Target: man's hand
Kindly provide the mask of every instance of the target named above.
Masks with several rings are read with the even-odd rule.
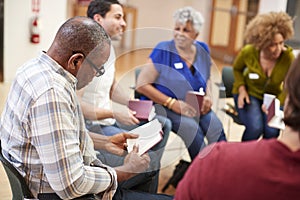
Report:
[[[140,156],[138,153],[138,147],[136,146],[134,146],[132,151],[127,155],[122,166],[116,167],[115,169],[117,173],[118,181],[119,182],[126,180],[138,174],[139,173],[143,172],[147,169],[149,168],[150,158],[148,154],[144,154]]]
[[[122,111],[123,112],[114,112],[113,114],[115,119],[122,124],[127,125],[135,125],[140,123],[140,122],[135,116],[136,113],[133,111],[129,109],[128,108],[126,112]]]
[[[125,152],[127,145],[126,140],[129,139],[133,139],[138,138],[138,136],[137,134],[125,133],[121,133],[108,137],[108,141],[109,141],[106,145],[105,143],[105,148],[108,152],[121,156],[125,154]]]

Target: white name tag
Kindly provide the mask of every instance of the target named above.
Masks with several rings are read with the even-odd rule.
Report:
[[[255,73],[249,73],[249,79],[259,79],[259,75]]]
[[[183,67],[183,63],[174,63],[175,68],[178,69],[182,69]]]

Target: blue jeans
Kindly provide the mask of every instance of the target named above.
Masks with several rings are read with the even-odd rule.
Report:
[[[130,190],[118,189],[119,188],[118,186],[117,190],[114,196],[113,195],[113,200],[173,200],[173,198],[175,197],[164,194],[156,194],[141,192],[134,190]]]
[[[157,115],[156,117],[162,125],[164,134],[161,142],[156,145],[148,152],[151,159],[150,166],[147,171],[119,184],[118,188],[122,188],[127,190],[131,189],[145,192],[156,193],[158,187],[159,173],[160,165],[160,161],[168,139],[171,128],[171,121],[165,117]],[[123,132],[127,132],[132,129],[139,125],[133,126],[124,126],[120,127],[116,124],[110,126],[98,125],[93,125],[90,121],[86,120],[86,126],[89,131],[105,135],[110,136]],[[125,157],[112,154],[103,150],[98,150],[99,152],[98,157],[103,163],[108,165],[112,167],[121,166],[124,162]],[[143,122],[140,124],[147,123]]]
[[[266,139],[279,137],[279,129],[273,128],[268,126],[267,123],[267,117],[265,113],[263,112],[261,108],[263,101],[252,96],[249,96],[250,100],[250,105],[245,103],[244,108],[240,109],[237,106],[238,96],[239,95],[235,94],[234,99],[239,118],[244,125],[245,126],[245,130],[242,137],[242,141],[257,140],[261,135]]]
[[[172,124],[170,120],[164,116],[156,115],[155,117],[162,125],[163,134],[163,138],[161,142],[157,144],[149,151],[149,155],[151,159],[150,168],[149,170],[156,170],[160,169],[160,161],[166,145],[170,132],[172,128]],[[95,125],[91,124],[89,120],[86,120],[86,126],[88,130],[95,133],[99,133],[104,135],[111,136],[117,134],[117,133],[126,132],[135,128],[140,125],[141,125],[147,122],[142,122],[139,125],[127,126],[117,123],[113,125],[108,126],[102,125]]]
[[[200,150],[202,150],[206,145],[204,141],[205,136],[209,144],[220,141],[226,141],[226,137],[224,132],[222,123],[213,111],[211,111],[208,113],[199,117],[192,118],[180,115],[166,108],[156,104],[156,112],[160,115],[167,116],[171,120],[172,124],[172,129],[175,133],[181,137],[185,144],[188,150],[191,160],[192,160],[196,157]]]

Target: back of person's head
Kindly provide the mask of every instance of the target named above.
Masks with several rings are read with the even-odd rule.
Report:
[[[175,12],[173,16],[174,21],[177,22],[184,24],[185,24],[189,21],[191,22],[196,32],[200,32],[202,26],[204,22],[204,19],[201,13],[193,8],[189,6],[187,6],[182,8],[181,8],[175,11]]]
[[[78,16],[69,19],[60,27],[56,35],[53,43],[50,48],[56,55],[61,57],[65,56],[66,57],[70,55],[75,52],[80,52],[87,56],[91,52],[95,49],[101,49],[102,46],[106,44],[110,44],[110,38],[105,31],[102,26],[93,20],[86,17]]]
[[[260,14],[256,15],[247,25],[244,34],[245,41],[249,44],[253,44],[256,48],[260,50],[264,48],[269,46],[273,41],[273,37],[278,33],[279,33],[283,36],[284,40],[287,40],[293,37],[294,32],[293,25],[293,19],[285,12],[273,12],[272,10],[272,12]]]
[[[284,119],[283,119],[286,125],[292,128],[293,130],[298,132],[300,138],[300,125],[299,121],[300,117],[300,92],[299,88],[300,82],[300,53],[293,62],[289,70],[285,79],[285,87],[287,94],[286,103],[285,101],[284,110]]]
[[[87,15],[88,17],[93,19],[94,15],[97,14],[101,15],[104,19],[106,14],[106,13],[110,11],[110,6],[113,4],[117,4],[121,5],[119,1],[117,0],[95,0],[91,1],[88,7],[87,11]]]

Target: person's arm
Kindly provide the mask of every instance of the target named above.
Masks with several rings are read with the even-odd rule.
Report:
[[[243,75],[245,67],[246,69],[246,64],[244,58],[244,49],[242,49],[238,54],[234,61],[233,66],[234,82],[235,87],[238,88],[245,85],[244,75]]]
[[[137,80],[137,88],[136,88],[138,92],[146,96],[154,102],[158,104],[160,104],[167,107],[175,112],[179,114],[182,114],[191,117],[195,116],[196,112],[194,108],[183,101],[179,100],[176,100],[170,101],[170,97],[164,94],[158,90],[151,84],[155,82],[155,81],[159,75],[158,71],[156,70],[154,65],[151,59],[149,59],[146,65],[142,68]],[[171,106],[167,106],[171,104],[173,105]]]
[[[130,133],[122,133],[116,134],[112,136],[107,136],[91,132],[89,132],[89,134],[93,141],[95,150],[96,149],[102,149],[107,151],[113,154],[119,155],[120,156],[124,155],[127,145],[126,140],[129,139],[134,139],[138,137],[138,135]]]
[[[108,118],[113,118],[113,116],[114,116],[112,111],[107,109],[100,108],[84,101],[82,100],[82,96],[83,98],[85,88],[83,88],[81,89],[76,91],[77,96],[80,103],[81,108],[83,112],[83,114],[86,119],[93,120],[100,120]]]
[[[245,102],[249,104],[250,103],[250,99],[247,91],[244,79],[244,71],[246,67],[245,59],[244,57],[245,49],[242,49],[241,51],[236,58],[234,62],[233,67],[234,79],[235,79],[234,83],[234,87],[237,88],[238,96],[238,108],[243,108]]]
[[[124,88],[122,88],[120,84],[117,84],[117,82],[114,78],[111,88],[110,92],[110,96],[113,101],[123,105],[125,105],[127,106],[130,99],[130,95],[129,97],[128,92],[124,92],[128,90],[124,90]]]
[[[121,166],[116,167],[114,168],[116,171],[118,179],[117,178],[118,182],[121,182],[127,180],[132,177],[140,173],[145,171],[149,166],[150,160],[150,158],[148,154],[144,154],[140,156],[138,153],[138,147],[136,146],[134,146],[132,151],[125,157],[124,164]]]
[[[207,84],[206,91],[206,93],[204,97],[202,106],[201,110],[201,114],[206,114],[211,110],[212,104],[212,98],[211,94],[212,96],[211,91],[212,91],[211,82],[209,78],[206,84]]]
[[[77,90],[76,93],[78,98],[85,118],[91,120],[101,120],[109,118],[114,118],[121,123],[127,125],[134,125],[139,123],[139,121],[134,115],[135,113],[126,107],[120,110],[114,110],[101,108],[86,102],[82,100],[84,93],[85,88],[80,89],[82,90]],[[128,100],[126,96],[121,94],[122,95],[117,95],[120,91],[120,89],[115,90],[111,88],[112,93],[114,94],[114,98],[119,98],[117,97],[121,96],[121,102],[125,103]],[[115,86],[115,80],[113,86],[112,88],[119,88]]]
[[[85,147],[89,147],[89,141],[91,141],[86,133],[84,128],[78,116],[77,104],[73,103],[69,93],[59,90],[49,90],[35,101],[28,114],[31,126],[31,133],[30,137],[32,144],[37,149],[39,159],[43,166],[43,172],[46,176],[51,188],[63,199],[71,199],[86,194],[95,194],[103,192],[109,192],[111,187],[115,182],[117,177],[114,170],[110,168],[94,167],[84,164],[84,157]],[[90,149],[93,149],[92,144]]]
[[[146,154],[140,156],[138,153],[138,147],[134,145],[133,149],[134,150],[127,155],[126,156],[123,165],[113,168],[116,170],[117,176],[117,181],[120,182],[127,180],[141,172],[144,172],[149,166],[150,161],[150,157]],[[139,136],[135,134],[122,133],[109,137],[98,134],[95,134],[90,132],[90,135],[94,136],[93,141],[94,139],[95,148],[96,146],[99,148],[104,149],[109,152],[117,155],[121,156],[125,154],[125,148],[127,147],[126,140],[128,138],[132,138],[130,139],[136,138]]]
[[[154,87],[153,87],[152,83],[154,83],[157,78],[159,75],[159,74],[155,68],[153,63],[152,62],[150,58],[147,63],[141,68],[141,71],[137,79],[137,83],[136,90],[140,93],[146,96],[154,102],[158,104],[159,104],[163,105],[169,97],[162,93]]]
[[[117,84],[117,82],[114,78],[112,86],[110,90],[110,94],[111,100],[115,102],[127,106],[125,107],[124,107],[120,110],[113,110],[113,114],[115,119],[122,124],[127,125],[135,125],[140,123],[140,122],[135,116],[135,112],[131,110],[127,107],[130,99],[130,97],[120,85],[121,84]]]

